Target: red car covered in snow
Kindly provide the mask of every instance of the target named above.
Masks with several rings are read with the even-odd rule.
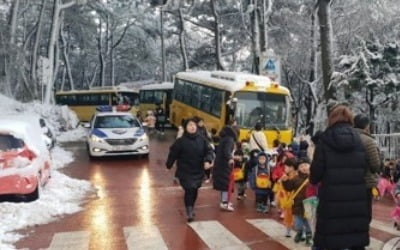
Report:
[[[23,198],[22,201],[31,201],[39,198],[41,188],[48,182],[51,175],[50,162],[50,154],[43,140],[41,130],[37,124],[19,120],[0,118],[0,196],[5,195],[16,195]]]

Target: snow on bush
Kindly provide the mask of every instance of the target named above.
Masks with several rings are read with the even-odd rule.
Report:
[[[79,121],[75,113],[65,106],[49,105],[44,105],[36,101],[28,103],[21,103],[0,94],[0,113],[3,115],[9,115],[18,114],[18,115],[29,114],[30,115],[35,114],[45,118],[48,124],[54,131],[58,136],[62,130],[63,131],[71,129],[76,128],[79,122]]]

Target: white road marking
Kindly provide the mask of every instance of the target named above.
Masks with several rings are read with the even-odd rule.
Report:
[[[221,224],[217,221],[200,221],[198,222],[193,222],[189,224],[192,228],[207,245],[211,250],[246,250],[251,249],[247,245],[240,240],[228,230]]]
[[[86,231],[76,231],[72,232],[67,232],[57,233],[54,235],[48,250],[85,250],[89,249],[89,247],[90,233]]]
[[[157,227],[153,225],[154,226],[142,226],[128,227],[124,227],[124,233],[128,250],[132,250],[136,249],[139,250],[143,249],[150,250],[168,250],[168,248],[162,237],[161,233]]]
[[[302,243],[295,243],[293,240],[294,232],[291,238],[286,238],[285,235],[286,231],[286,227],[278,222],[274,220],[270,219],[251,219],[246,221],[251,224],[266,234],[274,240],[278,242],[289,249],[304,250],[308,250],[311,248],[306,246]],[[384,243],[374,238],[370,238],[370,245],[367,249],[375,250],[382,249]]]
[[[375,220],[373,219],[370,225],[372,227],[379,230],[392,234],[398,236],[400,236],[400,231],[397,231],[393,226],[388,223],[383,222],[381,221]]]
[[[304,250],[309,250],[310,246],[306,247],[304,243],[303,243],[296,244],[293,239],[294,235],[292,231],[292,237],[290,238],[285,237],[286,231],[286,227],[278,222],[274,220],[270,219],[248,219],[246,221],[254,226],[264,233],[266,234],[273,239],[273,240],[278,242],[289,249]]]

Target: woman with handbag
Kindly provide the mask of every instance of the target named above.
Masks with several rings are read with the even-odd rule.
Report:
[[[262,125],[259,121],[255,126],[255,127],[251,134],[249,144],[250,142],[250,150],[259,149],[257,150],[263,151],[267,151],[268,149],[268,144],[267,139],[265,135],[262,130],[263,126]]]
[[[179,179],[179,182],[185,192],[184,199],[188,222],[194,221],[194,207],[198,194],[198,190],[201,186],[206,172],[203,170],[211,168],[211,164],[213,160],[214,156],[213,150],[208,142],[202,136],[197,133],[197,127],[196,123],[193,119],[189,119],[184,122],[183,126],[185,131],[182,137],[178,138],[170,148],[170,150],[166,164],[167,169],[171,169],[176,161],[177,165],[176,177]]]

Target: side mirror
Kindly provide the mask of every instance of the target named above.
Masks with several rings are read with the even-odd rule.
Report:
[[[238,100],[235,96],[234,98],[230,98],[227,102],[226,104],[227,104],[231,110],[235,110],[237,102],[238,102]]]

